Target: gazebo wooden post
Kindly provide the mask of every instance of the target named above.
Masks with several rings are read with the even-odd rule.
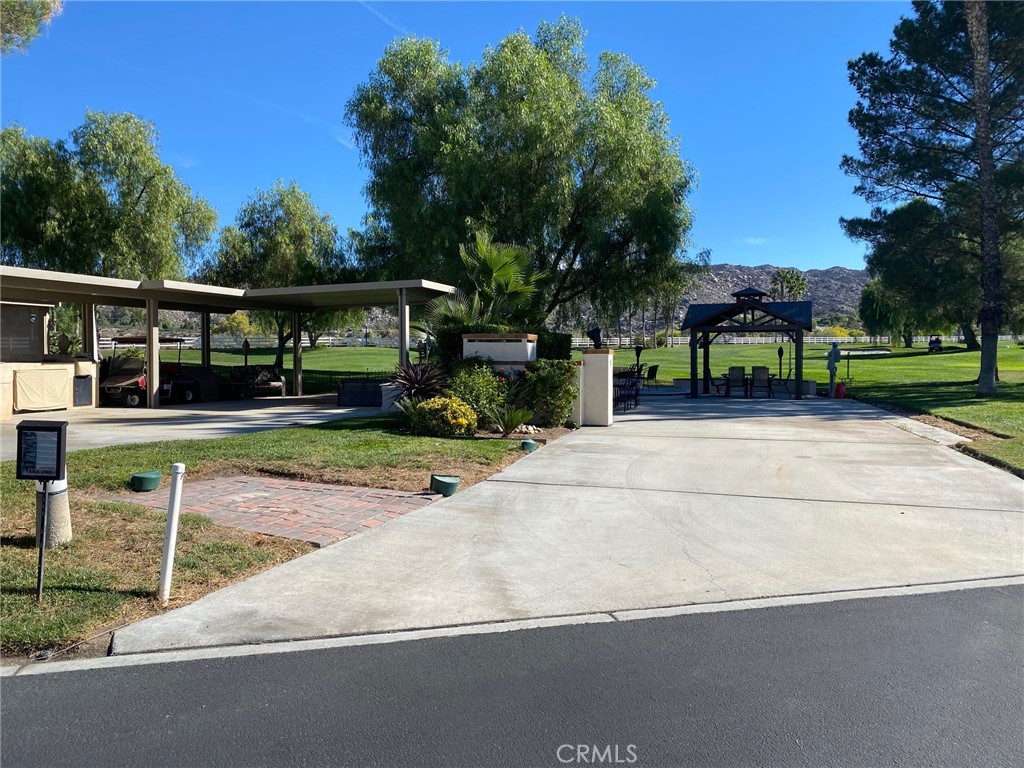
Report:
[[[703,392],[705,395],[710,394],[710,381],[711,377],[710,368],[710,338],[708,330],[704,330],[702,335],[703,353]]]
[[[697,328],[691,328],[690,341],[690,398],[698,398],[698,362],[697,345],[698,333]]]
[[[795,399],[802,399],[803,395],[803,343],[804,333],[803,329],[798,328],[796,331],[796,367],[795,371],[796,381],[796,386]]]

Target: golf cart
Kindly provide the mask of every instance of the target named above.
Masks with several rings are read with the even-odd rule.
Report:
[[[113,355],[109,360],[100,385],[100,405],[117,404],[132,407],[145,405],[147,385],[147,371],[145,359],[134,354],[123,354],[118,357],[118,345],[129,345],[133,351],[138,345],[147,343],[145,337],[113,337]],[[185,403],[199,401],[200,384],[181,364],[181,349],[185,340],[180,338],[162,338],[160,344],[177,344],[178,354],[177,363],[160,363],[160,395],[163,402],[178,400]]]

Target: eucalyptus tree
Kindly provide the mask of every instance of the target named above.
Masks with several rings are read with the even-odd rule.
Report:
[[[669,132],[668,116],[651,94],[655,84],[642,68],[621,54],[602,53],[593,72],[583,49],[584,31],[579,22],[564,17],[554,24],[542,23],[533,38],[521,31],[486,49],[479,64],[452,63],[437,42],[409,37],[391,44],[371,74],[346,105],[346,115],[370,176],[366,189],[371,211],[357,240],[360,259],[369,274],[383,278],[429,275],[471,291],[457,251],[476,229],[488,229],[498,241],[520,244],[529,251],[534,272],[548,274],[539,308],[545,313],[584,298],[596,302],[605,294],[619,290],[624,272],[639,286],[678,256],[692,222],[686,199],[694,173],[679,156],[679,140]]]
[[[1006,232],[999,232],[998,220],[1008,218],[1016,229],[1024,216],[1020,199],[1024,170],[1024,13],[1023,3],[937,2],[915,0],[913,18],[904,19],[895,27],[888,57],[870,52],[849,63],[850,79],[858,93],[859,101],[850,114],[850,122],[859,134],[860,157],[844,156],[841,167],[860,181],[856,191],[874,203],[891,203],[923,198],[943,207],[976,211],[961,229],[980,243],[972,255],[980,264],[982,356],[977,392],[982,396],[995,393],[997,340],[1006,305],[1001,245]]]
[[[858,311],[864,329],[871,335],[888,335],[901,337],[906,348],[912,347],[914,334],[918,329],[908,312],[904,303],[884,286],[882,282],[876,278],[868,281],[862,290]]]
[[[24,52],[31,41],[40,34],[44,26],[49,25],[55,16],[59,15],[62,9],[62,0],[3,0],[0,4],[0,51],[5,55],[13,51]]]
[[[0,195],[3,201],[3,215],[0,219],[0,247],[4,264],[131,279],[180,278],[201,257],[214,229],[216,216],[211,206],[193,193],[158,156],[156,127],[130,113],[87,112],[84,124],[73,131],[68,142],[29,136],[19,125],[5,128],[0,136]]]
[[[280,180],[269,190],[257,190],[239,210],[235,225],[223,228],[214,261],[206,266],[199,275],[202,281],[243,288],[273,288],[339,282],[346,273],[342,253],[338,246],[338,232],[330,217],[317,208],[308,194],[292,182],[286,185]],[[253,312],[254,317],[273,328],[277,335],[276,366],[283,366],[285,344],[292,339],[289,313],[283,312]],[[325,331],[325,318],[313,313],[311,327],[314,333]]]

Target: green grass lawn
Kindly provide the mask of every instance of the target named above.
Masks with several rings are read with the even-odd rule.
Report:
[[[315,349],[304,349],[302,353],[302,366],[304,371],[342,371],[389,370],[394,368],[398,361],[398,349],[379,347],[320,347]],[[213,349],[211,353],[211,362],[214,367],[242,365],[245,358],[240,350],[223,350]],[[248,358],[249,364],[273,365],[276,351],[270,348],[251,349]],[[181,353],[181,363],[188,365],[199,365],[201,361],[201,350],[183,349]],[[178,358],[177,349],[161,349],[161,360],[165,362],[176,362]],[[290,371],[292,367],[292,352],[289,345],[285,350],[284,369]],[[414,351],[411,358],[417,359]]]
[[[212,439],[127,445],[72,452],[67,457],[75,541],[47,553],[46,588],[41,606],[35,601],[34,484],[14,479],[14,462],[0,463],[0,494],[3,500],[0,612],[3,616],[0,649],[7,654],[67,646],[100,629],[136,620],[162,611],[153,596],[158,583],[165,515],[138,505],[98,501],[99,492],[124,489],[131,474],[142,468],[166,467],[173,461],[185,462],[190,477],[265,474],[355,485],[415,491],[426,490],[431,472],[461,475],[464,487],[487,476],[519,455],[518,440],[417,438],[403,433],[395,416],[380,416]],[[181,522],[171,607],[177,607],[221,587],[311,550],[305,543],[218,526],[201,516],[184,515]]]

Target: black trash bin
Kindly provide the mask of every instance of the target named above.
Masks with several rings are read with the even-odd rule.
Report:
[[[93,405],[93,377],[90,375],[73,376],[73,407]]]

